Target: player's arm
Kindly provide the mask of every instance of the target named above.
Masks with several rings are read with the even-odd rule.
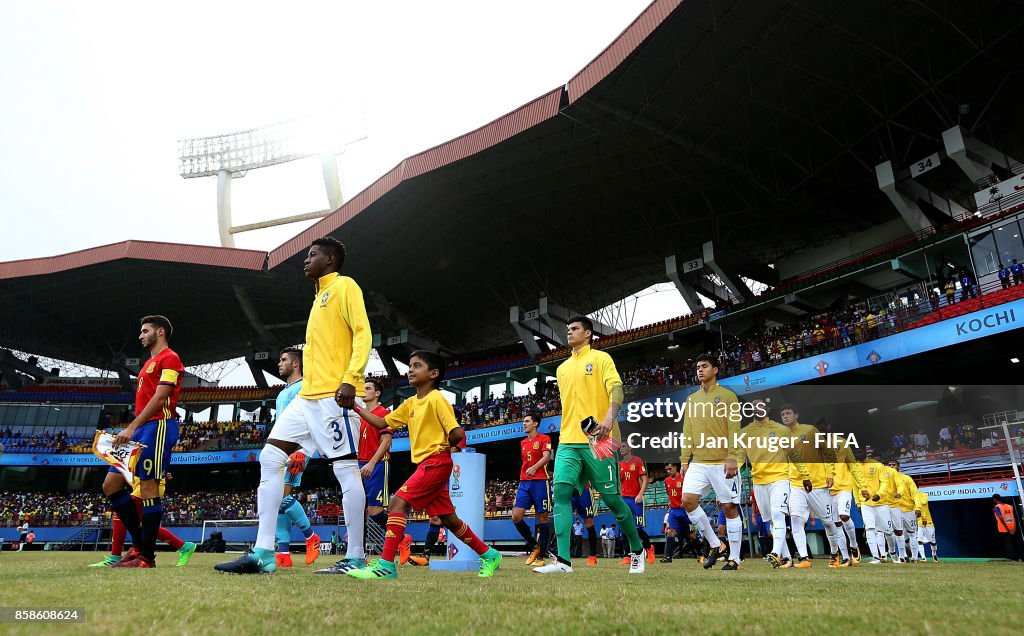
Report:
[[[460,443],[465,439],[465,433],[461,426],[457,426],[448,432],[448,439],[449,443],[452,448],[457,448]]]
[[[854,480],[856,487],[865,499],[869,498],[867,487],[860,464],[853,455],[848,446],[844,448],[843,456]]]
[[[395,414],[398,410],[389,414],[384,418],[381,417],[374,414],[357,404],[355,404],[353,408],[358,415],[366,422],[378,429],[385,429],[390,427],[387,418]]]
[[[803,460],[801,454],[794,444],[791,444],[787,451],[787,456],[792,466],[795,467],[802,481],[806,481],[810,480],[810,475],[809,470]],[[796,439],[791,436],[791,440]]]
[[[684,473],[687,469],[689,462],[693,452],[692,433],[692,424],[690,418],[686,415],[684,422],[682,438],[680,441],[680,473]],[[689,405],[688,399],[685,405]]]
[[[604,355],[602,359],[602,378],[609,397],[609,409],[600,421],[596,439],[601,440],[607,437],[611,432],[618,413],[624,401],[624,395],[622,382],[611,356]]]
[[[646,466],[642,464],[639,477],[639,492],[635,499],[636,503],[643,503],[646,490],[649,484],[649,477],[646,471]]]
[[[887,467],[880,469],[879,482],[879,488],[875,495],[872,498],[873,501],[877,502],[884,498],[890,496],[891,487],[894,480]]]
[[[113,444],[115,448],[130,441],[138,427],[152,420],[157,413],[159,413],[166,403],[174,388],[174,384],[159,383],[153,396],[142,410],[125,429],[116,435]]]
[[[822,458],[825,465],[826,484],[826,488],[831,488],[834,483],[836,458],[836,450],[827,444],[826,444],[821,451]]]
[[[339,405],[345,408],[353,408],[355,401],[356,391],[355,386],[362,383],[369,356],[372,343],[372,336],[361,289],[355,282],[351,281],[344,297],[345,302],[339,304],[342,317],[349,326],[352,332],[352,351],[348,369],[344,373],[341,385],[337,389],[335,397]]]
[[[366,475],[369,475],[378,462],[382,460],[385,455],[389,452],[392,442],[392,431],[388,428],[380,429],[380,437],[378,449],[366,464],[362,470],[370,469]]]
[[[738,406],[738,400],[734,394],[727,398],[728,428],[728,436],[727,440],[728,448],[728,456],[724,463],[726,479],[736,476],[739,471],[739,465],[742,460],[742,450],[737,443],[737,439],[740,429],[740,419]]]
[[[551,451],[549,450],[544,450],[540,460],[526,469],[526,474],[533,476],[538,470],[547,465],[550,461]]]

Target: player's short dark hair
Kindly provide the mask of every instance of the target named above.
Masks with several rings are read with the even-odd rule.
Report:
[[[788,410],[792,411],[795,414],[799,414],[799,411],[795,404],[789,403],[785,403],[780,407],[779,412],[781,415],[781,412]]]
[[[287,347],[281,350],[281,354],[286,354],[293,360],[297,360],[299,363],[299,368],[300,372],[302,371],[303,359],[303,352],[300,348],[292,346],[293,347]]]
[[[542,417],[539,411],[533,410],[529,410],[524,414],[524,418],[529,417],[539,425],[540,421],[541,421]]]
[[[696,357],[695,364],[703,361],[709,363],[712,367],[716,368],[720,368],[720,362],[717,357],[714,356],[710,353],[704,353]]]
[[[675,460],[671,460],[664,463],[665,467],[671,466],[675,466],[677,470],[680,468],[680,462]]]
[[[569,318],[566,322],[567,326],[577,322],[581,324],[585,330],[589,330],[593,333],[593,323],[591,319],[585,316],[581,315],[577,315]]]
[[[1000,495],[996,494],[993,494],[992,497],[993,500],[998,503],[1001,503],[1002,499]]]
[[[314,240],[310,246],[319,246],[326,252],[330,253],[335,259],[337,263],[337,268],[340,270],[346,258],[346,247],[341,241],[331,236],[327,236]]]
[[[410,359],[414,358],[418,358],[426,363],[428,370],[438,370],[438,376],[433,382],[432,388],[436,388],[444,379],[446,371],[446,364],[444,358],[438,354],[424,350],[417,350],[410,355]]]
[[[383,384],[378,379],[372,378],[367,378],[364,382],[372,384],[377,392],[382,392],[383,388]]]
[[[174,330],[168,318],[162,315],[148,315],[140,318],[140,325],[150,324],[158,329],[163,328],[165,331],[165,337],[169,341]]]

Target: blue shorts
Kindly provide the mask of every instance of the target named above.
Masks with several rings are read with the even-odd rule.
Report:
[[[690,531],[691,522],[684,508],[670,508],[668,512],[668,528],[677,532],[677,534],[688,535]]]
[[[179,423],[176,417],[163,420],[152,420],[138,427],[133,435],[132,440],[144,445],[139,455],[134,471],[135,477],[142,481],[157,479],[163,479],[171,461],[172,450],[178,441],[179,433]],[[111,466],[107,472],[120,472],[115,468]]]
[[[635,497],[622,496],[623,501],[625,502],[632,512],[635,518],[636,524],[639,528],[645,526],[645,518],[644,503],[638,503],[635,501]]]
[[[291,473],[286,471],[285,476],[285,485],[290,486],[294,489],[299,487],[301,484],[303,474],[306,466],[308,466],[309,460],[308,456],[302,471],[296,474]]]
[[[596,513],[591,494],[590,489],[586,488],[579,494],[573,494],[571,498],[571,504],[574,515],[578,515],[582,518],[594,518]]]
[[[527,510],[533,507],[537,514],[546,513],[550,512],[551,508],[550,483],[545,479],[541,480],[528,480],[520,481],[517,491],[514,503],[514,508],[520,508]]]
[[[375,465],[369,478],[363,478],[363,485],[365,493],[367,506],[388,507],[390,495],[388,488],[388,460],[381,460]],[[368,462],[360,462],[357,462],[361,470]]]
[[[717,519],[717,525],[722,526],[726,525],[726,519],[724,511],[724,508],[720,507],[718,512]]]

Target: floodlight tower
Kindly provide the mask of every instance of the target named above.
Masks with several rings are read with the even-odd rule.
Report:
[[[235,247],[233,234],[269,227],[324,217],[341,206],[343,201],[336,157],[351,144],[366,138],[361,122],[356,132],[351,132],[351,121],[343,115],[331,116],[327,112],[218,136],[178,140],[179,174],[184,178],[216,176],[218,181],[217,194],[218,228],[222,247]],[[241,226],[233,226],[231,219],[231,179],[244,177],[248,170],[281,164],[319,154],[330,209],[304,213]]]

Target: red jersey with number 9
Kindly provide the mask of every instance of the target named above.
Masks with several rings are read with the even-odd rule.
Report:
[[[168,347],[145,362],[138,376],[135,406],[135,415],[139,416],[154,396],[158,385],[169,385],[173,387],[161,410],[153,419],[168,419],[177,417],[176,406],[184,375],[184,370],[181,360],[175,352]]]

